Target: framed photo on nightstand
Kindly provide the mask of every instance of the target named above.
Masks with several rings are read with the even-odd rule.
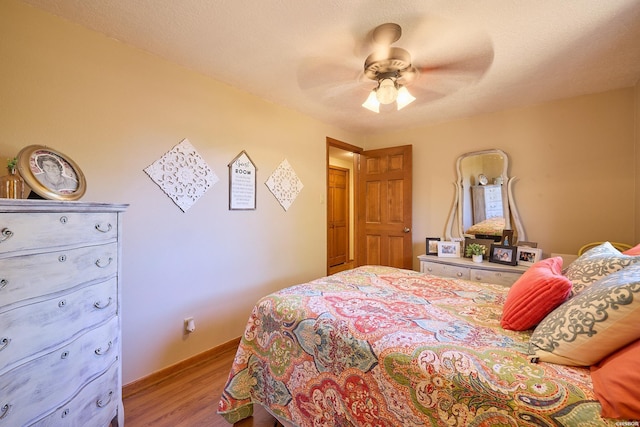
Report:
[[[426,240],[426,255],[438,255],[438,243],[441,239],[438,237],[433,237],[431,238],[427,237]]]
[[[490,250],[489,261],[492,262],[508,265],[517,265],[517,246],[501,245],[492,244]]]
[[[459,258],[460,254],[461,242],[457,241],[437,241],[438,251],[438,257],[444,257]]]
[[[520,246],[518,246],[517,251],[517,261],[518,265],[530,266],[537,262],[541,259],[542,255],[542,249]]]

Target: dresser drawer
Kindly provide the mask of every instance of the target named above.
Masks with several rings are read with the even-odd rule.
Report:
[[[30,425],[40,427],[88,427],[106,427],[117,414],[118,403],[121,398],[121,392],[115,387],[118,383],[118,373],[117,364],[114,364],[108,371],[88,384],[71,400],[56,409],[54,413]]]
[[[0,384],[0,407],[7,407],[7,415],[2,421],[10,425],[21,426],[47,415],[46,409],[56,408],[64,404],[75,395],[78,389],[107,370],[117,360],[118,330],[117,318],[113,318],[110,322],[86,333],[67,345],[28,363],[23,364],[4,375]]]
[[[0,213],[0,255],[18,251],[31,250],[95,242],[100,242],[117,239],[117,214],[112,212],[88,213],[66,212],[62,213],[4,213]]]
[[[69,341],[97,325],[106,321],[117,313],[117,279],[113,278],[107,281],[82,288],[70,293],[61,295],[52,299],[26,305],[6,311],[0,315],[0,375],[8,368],[51,351],[54,347]]]
[[[438,276],[462,279],[469,279],[469,268],[451,265],[437,263],[431,262],[422,262],[422,272]]]
[[[65,290],[86,283],[115,276],[117,272],[117,256],[118,252],[117,243],[110,243],[103,245],[82,247],[80,248],[0,259],[0,312],[5,311],[4,307],[20,301],[25,302],[30,299]]]
[[[470,280],[477,282],[482,282],[493,283],[506,286],[511,286],[517,279],[521,277],[521,273],[512,272],[496,271],[492,271],[477,269],[473,269],[470,274]]]

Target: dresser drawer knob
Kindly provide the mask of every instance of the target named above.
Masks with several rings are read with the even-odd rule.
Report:
[[[0,290],[6,287],[8,283],[8,280],[6,279],[0,279]]]
[[[459,272],[456,274],[458,277],[462,277],[463,275],[463,273]]]
[[[58,304],[59,309],[60,308],[64,308],[67,304],[66,300],[60,300]]]
[[[62,224],[66,224],[68,221],[68,217],[64,216],[61,216],[59,220]]]
[[[99,347],[95,350],[95,354],[99,356],[102,356],[107,354],[111,349],[112,345],[112,341],[109,341],[106,349],[101,348],[103,347]]]
[[[107,400],[105,402],[105,399],[98,399],[96,403],[99,408],[103,408],[109,404],[112,398],[114,393],[113,391],[109,391],[109,392],[106,397]]]
[[[0,243],[1,243],[12,237],[14,234],[11,230],[7,228],[3,228],[0,233]]]
[[[112,257],[109,257],[107,261],[103,261],[102,259],[98,259],[95,263],[97,267],[101,268],[105,268],[109,266],[112,263],[113,259]]]
[[[69,357],[70,353],[68,350],[66,350],[61,353],[61,359],[67,359]]]
[[[69,415],[70,411],[67,407],[66,409],[63,410],[61,414],[61,418],[65,418]]]
[[[11,341],[11,339],[6,337],[4,337],[0,339],[0,351],[4,350],[10,343]]]
[[[112,298],[110,297],[109,296],[107,303],[105,304],[99,301],[97,301],[94,303],[94,307],[98,309],[104,309],[110,306],[112,302]]]
[[[106,227],[102,224],[96,224],[95,227],[96,230],[101,232],[104,233],[111,231],[112,227],[112,226],[109,222],[108,224],[107,222]]]
[[[58,257],[59,262],[65,262],[67,260],[67,256],[63,254]]]
[[[7,417],[8,414],[12,407],[12,405],[8,404],[4,404],[0,410],[0,420],[1,420]]]
[[[434,270],[430,267],[428,267],[427,270],[428,272],[432,272]]]

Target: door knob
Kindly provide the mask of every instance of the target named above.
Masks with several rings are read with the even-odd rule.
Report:
[[[404,234],[405,233],[409,233],[410,232],[410,228],[406,227],[403,229]]]

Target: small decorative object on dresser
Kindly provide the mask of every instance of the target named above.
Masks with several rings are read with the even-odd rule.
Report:
[[[438,242],[442,239],[438,237],[433,237],[431,238],[427,237],[426,240],[426,254],[429,255],[438,255]]]
[[[121,219],[126,205],[38,200],[0,200],[0,348],[0,425],[15,426],[92,426],[123,425],[124,419],[121,392],[121,281]]]
[[[482,239],[466,238],[465,243],[465,248],[466,248],[470,245],[475,244],[483,246],[485,249],[483,253],[483,259],[488,259],[489,254],[491,245],[495,243],[495,241],[490,239]],[[465,257],[471,257],[471,254],[467,254],[467,251],[465,250]]]
[[[501,245],[510,246],[514,245],[514,240],[513,236],[514,234],[513,230],[509,229],[504,229],[502,233]]]
[[[438,257],[453,257],[455,258],[460,257],[460,252],[461,242],[457,241],[437,241],[438,251]]]
[[[17,158],[14,157],[13,159],[9,159],[7,165],[8,175],[0,177],[0,198],[16,199],[20,199],[23,197],[24,187],[24,182],[16,170]]]
[[[465,248],[465,253],[467,256],[471,256],[474,262],[482,262],[484,253],[486,252],[486,247],[478,243],[468,243]]]
[[[31,189],[39,198],[63,201],[71,201],[80,199],[86,191],[86,183],[83,173],[73,160],[60,152],[44,146],[32,145],[22,149],[17,156],[17,166],[20,174]]]
[[[530,266],[537,262],[541,260],[542,256],[542,249],[522,246],[517,246],[517,261],[518,265],[526,265]]]
[[[491,262],[503,264],[508,265],[517,265],[517,246],[502,245],[498,245],[492,244],[490,250],[489,261]]]

